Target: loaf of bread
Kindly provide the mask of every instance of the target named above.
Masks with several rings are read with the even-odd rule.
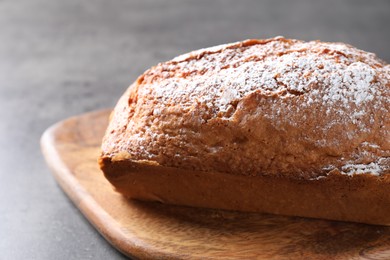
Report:
[[[264,40],[250,40],[194,51],[153,67],[138,78],[120,99],[113,112],[102,145],[102,152],[99,163],[106,177],[120,193],[130,198],[189,206],[269,213],[386,225],[390,225],[390,66],[372,54],[342,43],[331,43],[316,41],[306,42],[277,37]]]

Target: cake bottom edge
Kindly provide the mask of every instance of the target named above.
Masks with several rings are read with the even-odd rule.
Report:
[[[338,173],[334,173],[320,179],[298,179],[273,176],[252,176],[236,175],[218,172],[205,172],[193,170],[188,170],[136,162],[129,160],[117,161],[113,162],[107,158],[101,158],[100,164],[105,176],[118,192],[128,198],[146,201],[156,201],[168,204],[249,212],[257,212],[332,220],[364,223],[369,224],[390,226],[390,176],[376,176],[368,174],[354,175],[350,176]]]

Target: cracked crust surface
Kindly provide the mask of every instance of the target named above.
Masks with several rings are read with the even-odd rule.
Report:
[[[251,40],[204,49],[180,56],[170,61],[158,64],[145,72],[122,96],[114,111],[102,145],[102,158],[112,161],[140,161],[149,164],[206,172],[217,172],[251,176],[287,176],[291,178],[310,179],[322,178],[330,173],[383,175],[390,172],[390,121],[388,116],[390,108],[390,66],[373,55],[342,43],[306,42],[277,37],[265,40]]]

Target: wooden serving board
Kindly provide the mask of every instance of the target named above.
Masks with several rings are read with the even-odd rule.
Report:
[[[109,111],[105,110],[86,114],[65,120],[49,128],[44,134],[41,141],[43,153],[58,182],[84,215],[111,244],[126,255],[144,259],[162,258],[177,259],[341,259],[390,259],[390,227],[291,217],[278,216],[265,214],[245,213],[164,205],[157,203],[150,203],[127,200],[115,192],[105,179],[97,164],[100,142],[108,121]]]

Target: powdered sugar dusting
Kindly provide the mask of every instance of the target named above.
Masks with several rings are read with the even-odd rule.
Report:
[[[251,113],[262,122],[270,124],[269,128],[299,139],[289,147],[291,157],[306,156],[301,154],[307,146],[326,157],[339,159],[333,167],[348,175],[369,173],[376,175],[381,174],[387,164],[375,164],[375,155],[380,153],[382,157],[390,156],[384,140],[390,134],[386,124],[380,126],[378,122],[385,122],[385,116],[390,112],[389,103],[390,66],[377,58],[374,54],[365,52],[348,45],[340,43],[305,42],[278,37],[263,41],[247,41],[208,48],[180,56],[171,61],[159,64],[144,73],[137,89],[137,107],[138,118],[142,117],[143,124],[130,122],[127,128],[134,132],[126,147],[147,147],[142,151],[143,159],[154,159],[157,155],[149,150],[143,136],[157,140],[172,140],[167,126],[162,132],[155,125],[159,118],[169,115],[191,114],[191,123],[196,124],[196,128],[212,119],[224,120],[236,123],[236,112],[245,101],[257,102],[257,106],[247,113]],[[358,146],[369,136],[375,135],[372,129],[380,129],[379,135],[385,137],[374,144]],[[284,153],[287,148],[276,148],[275,153]],[[317,161],[315,157],[307,155],[314,165]],[[348,151],[341,146],[347,142],[350,146]],[[303,126],[306,131],[304,135],[299,133]],[[150,114],[154,122],[148,122]],[[347,152],[346,158],[339,158]],[[182,148],[182,143],[174,145]]]
[[[335,103],[340,102],[346,106],[350,102],[358,106],[368,101],[372,101],[374,97],[380,95],[375,87],[375,71],[371,66],[381,65],[379,60],[374,59],[370,54],[365,54],[367,63],[357,61],[354,56],[362,55],[361,51],[345,45],[337,44],[313,42],[294,42],[290,45],[283,41],[273,41],[263,45],[253,45],[245,48],[241,51],[226,49],[228,45],[219,46],[206,50],[213,52],[222,49],[223,55],[216,53],[207,54],[200,59],[193,59],[183,62],[175,63],[189,58],[188,55],[175,59],[173,64],[161,64],[165,77],[159,84],[155,84],[154,93],[162,102],[179,101],[183,104],[182,96],[194,96],[201,97],[198,101],[207,103],[215,108],[215,112],[226,111],[232,101],[239,99],[256,91],[261,91],[266,95],[281,94],[287,97],[312,92],[308,99],[308,105],[316,98],[316,91],[311,87],[316,84],[326,85],[325,94],[322,98],[323,103]],[[186,100],[190,106],[192,100]],[[272,49],[274,55],[269,54]],[[279,53],[274,50],[279,48]],[[314,45],[317,49],[311,49]]]
[[[348,164],[344,165],[341,169],[343,174],[347,174],[347,175],[351,176],[355,174],[371,174],[377,176],[379,176],[382,171],[382,169],[379,164],[373,162],[369,164]]]
[[[339,118],[351,121],[358,126],[360,131],[365,131],[367,126],[361,123],[361,117],[366,113],[364,104],[371,102],[381,107],[381,92],[378,87],[383,83],[375,81],[376,73],[373,67],[384,66],[373,54],[360,51],[347,45],[338,43],[302,42],[297,41],[285,42],[281,37],[267,43],[255,45],[239,49],[228,49],[235,44],[212,47],[200,59],[190,59],[191,55],[176,59],[172,63],[162,64],[158,72],[166,76],[154,85],[152,96],[156,96],[163,105],[178,104],[190,108],[194,102],[204,103],[214,111],[214,115],[228,111],[236,101],[254,92],[260,92],[264,95],[279,95],[283,98],[287,98],[305,94],[306,102],[302,104],[309,106],[315,103],[327,108],[326,114],[330,114],[338,107]],[[156,81],[156,77],[152,71],[151,78]],[[198,51],[191,54],[196,56],[202,52]],[[331,128],[335,122],[331,122],[327,128]],[[295,120],[290,124],[297,124]],[[219,48],[221,53],[216,52]],[[343,115],[348,112],[348,116]]]

